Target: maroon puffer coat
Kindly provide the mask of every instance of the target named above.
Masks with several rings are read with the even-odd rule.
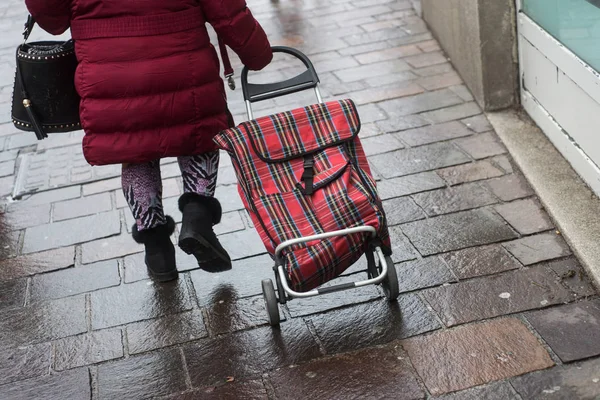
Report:
[[[215,149],[212,139],[218,132],[229,127],[225,90],[215,49],[210,43],[205,23],[210,23],[224,42],[239,55],[242,62],[253,70],[263,69],[271,60],[272,52],[266,35],[247,7],[244,0],[155,0],[135,1],[113,0],[26,0],[27,7],[42,28],[53,34],[60,34],[70,28],[76,43],[76,52],[79,63],[76,75],[76,87],[82,98],[80,111],[85,137],[83,141],[84,154],[89,164],[139,163],[165,157],[200,154]]]

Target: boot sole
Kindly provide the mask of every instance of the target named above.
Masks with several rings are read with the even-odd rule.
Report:
[[[178,244],[182,251],[189,255],[194,255],[198,262],[200,268],[208,272],[221,272],[233,269],[232,268],[232,264],[230,259],[227,254],[224,254],[214,247],[205,239],[201,236],[194,235],[180,239]],[[214,266],[213,260],[219,260],[218,266]],[[209,263],[212,267],[208,265]]]
[[[158,281],[163,283],[166,282],[177,280],[179,276],[178,271],[176,270],[164,273],[157,273],[153,272],[149,267],[148,271],[151,276]]]

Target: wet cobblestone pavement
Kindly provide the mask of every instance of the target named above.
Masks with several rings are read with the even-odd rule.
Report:
[[[131,220],[114,167],[90,168],[81,162],[80,133],[56,135],[38,144],[33,134],[16,131],[9,122],[14,56],[25,13],[21,0],[4,0],[0,6],[0,170],[0,288],[0,399],[438,399],[600,399],[600,299],[574,256],[469,93],[409,1],[397,0],[249,0],[251,8],[275,44],[295,46],[309,54],[316,65],[327,99],[351,97],[357,102],[363,125],[361,135],[390,218],[396,264],[402,293],[397,303],[388,304],[379,288],[369,287],[308,300],[296,300],[281,308],[285,320],[278,331],[268,327],[260,289],[260,279],[271,277],[271,263],[240,202],[230,161],[224,156],[217,195],[227,211],[218,229],[223,243],[235,259],[233,271],[213,275],[197,270],[193,259],[178,251],[179,281],[161,286],[148,279],[140,248],[130,237]],[[180,222],[176,201],[182,187],[176,164],[164,160],[165,208]],[[278,57],[267,71],[252,76],[256,82],[286,78],[299,71],[297,64]],[[310,93],[257,104],[258,115],[315,102]],[[228,93],[237,122],[246,119],[240,90]],[[26,194],[18,202],[8,199],[16,184]],[[344,279],[356,279],[360,268],[352,268]]]

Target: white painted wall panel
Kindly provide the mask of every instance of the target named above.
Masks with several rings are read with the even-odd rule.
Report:
[[[600,97],[596,97],[600,86],[600,78],[574,55],[527,18],[521,15],[519,26],[519,47],[522,82],[522,104],[525,109],[550,139],[557,148],[595,192],[600,195],[600,115]]]
[[[595,101],[560,70],[537,49],[532,46],[528,41],[523,40],[523,82],[525,90],[529,91],[575,142],[596,164],[600,164],[600,104]]]

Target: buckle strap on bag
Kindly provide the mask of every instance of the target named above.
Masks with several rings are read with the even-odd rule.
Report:
[[[306,195],[312,195],[314,191],[313,185],[314,179],[314,160],[312,155],[308,155],[304,157],[304,170],[303,174],[301,178],[305,185],[305,189],[304,191]]]

